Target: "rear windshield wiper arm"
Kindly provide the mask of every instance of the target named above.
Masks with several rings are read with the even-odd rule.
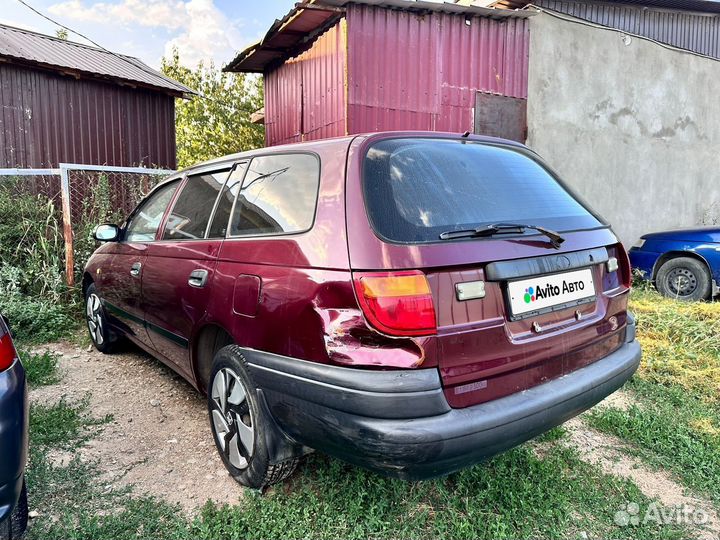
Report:
[[[549,238],[553,246],[557,249],[565,240],[560,234],[544,227],[524,224],[504,223],[493,224],[481,226],[473,229],[448,231],[441,233],[439,239],[446,240],[471,237],[485,237],[506,234],[523,234],[526,229],[534,230]]]

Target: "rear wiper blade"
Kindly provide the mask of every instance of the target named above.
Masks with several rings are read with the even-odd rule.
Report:
[[[494,236],[504,234],[522,234],[528,229],[537,231],[550,239],[552,246],[558,249],[565,240],[559,233],[543,227],[539,226],[523,224],[505,223],[496,223],[498,224],[485,225],[472,229],[447,231],[440,234],[440,239],[447,240],[470,237],[483,237]]]

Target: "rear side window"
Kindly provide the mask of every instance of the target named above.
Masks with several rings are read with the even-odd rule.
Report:
[[[247,168],[248,162],[239,162],[234,168],[218,200],[212,223],[209,229],[208,238],[225,238],[234,201]]]
[[[205,235],[209,220],[219,194],[223,187],[229,171],[227,170],[189,176],[185,185],[180,193],[168,218],[162,240],[203,239]]]
[[[255,158],[251,161],[236,200],[231,221],[230,235],[237,236],[297,233],[309,230],[313,223],[318,194],[320,167],[318,158],[309,154],[277,154]]]
[[[369,149],[363,165],[363,189],[370,220],[377,233],[386,240],[402,243],[437,242],[442,232],[505,222],[539,225],[561,231],[597,227],[603,225],[575,199],[536,161],[514,149],[474,142],[436,139],[392,139],[378,142]]]

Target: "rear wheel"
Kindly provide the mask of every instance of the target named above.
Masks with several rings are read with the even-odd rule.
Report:
[[[96,349],[103,353],[108,353],[112,352],[118,340],[117,336],[111,329],[103,306],[94,284],[90,284],[86,290],[85,309],[86,322],[91,340]]]
[[[709,298],[712,290],[711,277],[707,267],[702,262],[690,257],[678,257],[669,260],[662,264],[656,275],[656,286],[659,292],[665,296],[686,301],[697,301]]]
[[[219,350],[213,362],[208,391],[208,405],[211,428],[218,451],[225,466],[236,481],[245,486],[258,489],[283,480],[291,474],[298,460],[294,459],[271,465],[266,440],[266,430],[272,429],[260,408],[255,386],[250,375],[240,348],[234,345],[230,345]]]
[[[22,537],[27,527],[28,515],[27,493],[25,483],[23,483],[21,494],[18,502],[10,516],[0,524],[0,540],[16,540]]]

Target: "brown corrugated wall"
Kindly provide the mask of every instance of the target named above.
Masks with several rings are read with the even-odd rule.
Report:
[[[166,94],[108,83],[59,75],[52,72],[19,65],[0,63],[0,167],[31,167],[35,168],[56,167],[59,162],[119,166],[155,166],[174,169],[176,165],[174,98]]]

